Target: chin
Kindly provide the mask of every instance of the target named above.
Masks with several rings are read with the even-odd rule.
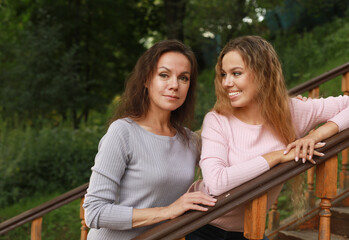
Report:
[[[231,102],[231,106],[235,108],[240,108],[245,107],[249,104],[246,104],[238,102]]]

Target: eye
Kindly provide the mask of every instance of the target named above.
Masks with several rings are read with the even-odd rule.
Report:
[[[225,72],[221,72],[221,76],[222,78],[226,77],[226,73]]]
[[[161,73],[158,75],[162,78],[168,78],[169,77],[168,74],[164,73]]]
[[[233,72],[233,75],[235,76],[239,76],[243,73],[239,72]]]
[[[185,76],[187,75],[183,75],[179,77],[179,80],[186,82],[189,81],[189,77]]]

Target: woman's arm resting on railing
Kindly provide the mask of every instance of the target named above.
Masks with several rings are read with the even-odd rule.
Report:
[[[270,168],[271,168],[280,163],[282,163],[290,161],[295,159],[295,148],[293,148],[286,153],[286,150],[281,150],[268,153],[263,155],[263,158],[265,158]],[[323,153],[314,150],[314,149],[319,148],[324,146],[324,144],[320,143],[313,145],[313,151],[313,155],[318,156],[323,156]],[[303,153],[298,153],[298,157],[299,155],[302,159],[303,157]],[[310,161],[314,164],[316,163],[311,159]]]
[[[170,205],[166,207],[151,208],[141,209],[133,209],[132,226],[133,228],[151,225],[165,220],[176,218],[184,213],[189,210],[205,211],[209,210],[207,208],[199,205],[198,204],[209,206],[215,206],[216,199],[201,192],[193,192],[191,193],[187,193],[183,195],[176,201]]]
[[[311,99],[306,102],[294,101],[291,100],[291,110],[296,133],[299,139],[289,144],[285,152],[286,155],[291,149],[295,149],[294,154],[294,158],[297,162],[299,158],[302,158],[303,163],[307,160],[315,163],[312,159],[314,146],[321,141],[335,134],[340,131],[349,127],[349,97],[345,96],[340,96],[338,97],[333,97],[318,99]],[[303,137],[310,130],[319,124],[324,122],[328,122],[322,126],[308,134],[307,136]],[[299,156],[302,152],[302,157]]]
[[[306,136],[295,141],[289,144],[284,152],[282,151],[277,151],[273,152],[263,155],[263,156],[267,161],[270,167],[272,167],[281,162],[286,162],[295,159],[297,162],[299,158],[303,158],[303,163],[305,163],[306,159],[314,164],[316,163],[312,160],[313,155],[319,156],[323,156],[323,154],[313,149],[319,148],[324,146],[324,143],[321,143],[321,141],[330,137],[338,133],[339,129],[337,124],[333,122],[328,122],[323,125],[312,132]]]
[[[321,145],[321,147],[324,146],[324,143],[321,143],[321,141],[330,137],[338,133],[339,129],[338,125],[336,123],[332,122],[327,122],[325,124],[313,131],[309,134],[308,135],[293,142],[288,145],[285,152],[283,153],[285,154],[290,153],[291,149],[295,149],[294,154],[294,158],[297,162],[300,157],[300,154],[302,154],[302,160],[304,164],[306,160],[312,161],[310,162],[315,163],[312,159],[312,158],[314,154],[314,149],[316,145]]]

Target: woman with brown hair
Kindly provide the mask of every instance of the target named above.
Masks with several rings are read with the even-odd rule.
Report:
[[[89,230],[88,239],[130,239],[145,231],[153,224],[179,216],[188,210],[207,211],[203,205],[213,206],[217,200],[200,192],[186,193],[188,188],[194,180],[195,167],[198,156],[197,141],[194,133],[183,126],[187,126],[193,118],[195,89],[197,80],[197,64],[193,52],[181,42],[174,40],[167,40],[155,44],[140,57],[126,85],[125,91],[107,132],[103,137],[100,142],[84,204],[86,224],[93,229]]]
[[[203,176],[202,191],[209,195],[219,195],[244,183],[260,175],[279,163],[302,159],[303,164],[308,160],[314,164],[313,155],[322,156],[323,154],[314,150],[324,145],[321,141],[349,127],[349,96],[331,97],[324,99],[309,99],[305,101],[301,101],[288,97],[281,66],[276,53],[270,43],[258,36],[246,36],[231,40],[220,53],[216,67],[215,85],[217,100],[213,110],[205,116],[202,133],[202,150],[200,164]],[[209,224],[188,235],[186,239],[192,240],[205,239],[243,239],[244,207],[240,206]],[[281,185],[268,192],[268,208],[275,201],[281,189]],[[326,123],[307,135],[308,132],[320,123]]]

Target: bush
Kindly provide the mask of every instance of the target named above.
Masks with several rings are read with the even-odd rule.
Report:
[[[211,69],[207,69],[202,72],[199,76],[198,81],[197,94],[197,98],[195,110],[195,127],[192,129],[195,130],[200,129],[202,124],[203,119],[207,112],[211,110],[213,107],[216,100],[214,83],[215,73],[214,69],[212,67]]]
[[[42,229],[42,239],[49,240],[74,239],[80,239],[80,233],[81,222],[80,217],[80,198],[74,201],[48,213],[43,216]],[[14,216],[39,205],[56,197],[61,194],[56,192],[48,195],[42,194],[41,193],[21,201],[13,205],[0,210],[1,214],[0,218],[0,222],[4,221]],[[0,236],[0,240],[8,240],[19,239],[23,240],[30,239],[30,235],[31,221],[25,224],[12,230],[5,234]]]
[[[296,86],[300,83],[310,79],[323,73],[348,61],[349,50],[347,46],[349,45],[349,16],[343,18],[339,18],[329,23],[314,28],[311,32],[306,32],[302,34],[296,34],[280,35],[272,42],[279,55],[282,63],[285,76],[287,82],[290,87]]]
[[[104,132],[104,127],[82,127],[76,131],[70,127],[59,126],[53,128],[47,127],[37,130],[27,125],[24,129],[8,129],[5,122],[0,122],[0,139],[3,144],[0,145],[0,193],[0,207],[16,202],[20,199],[38,193],[50,192],[59,190],[66,191],[87,182],[91,173],[90,169],[93,164],[99,140]]]

